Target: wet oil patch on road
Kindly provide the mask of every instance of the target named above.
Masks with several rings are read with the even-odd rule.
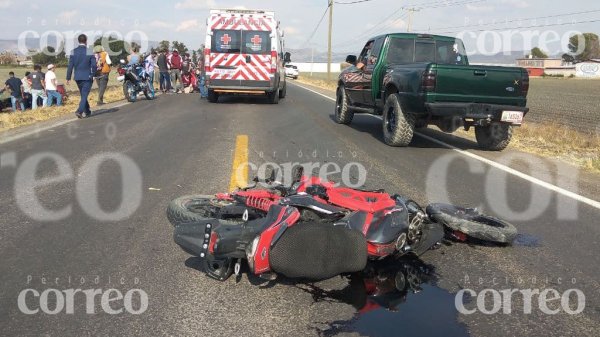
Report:
[[[364,336],[435,336],[456,337],[469,336],[466,326],[458,321],[458,313],[454,303],[454,295],[436,286],[437,280],[433,266],[416,259],[379,263],[370,263],[365,271],[360,274],[348,276],[348,286],[338,290],[324,290],[312,285],[305,285],[299,288],[311,294],[316,302],[324,301],[345,303],[353,306],[357,310],[352,319],[329,322],[323,322],[325,328],[317,328],[317,333],[321,336],[335,336],[341,333],[357,333]]]
[[[518,234],[514,242],[513,243],[514,246],[531,247],[541,247],[541,239],[535,236],[528,234]]]

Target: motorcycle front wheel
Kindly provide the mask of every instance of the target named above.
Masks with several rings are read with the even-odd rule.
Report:
[[[453,231],[457,231],[475,239],[504,244],[509,244],[513,242],[517,236],[517,230],[515,226],[508,222],[479,212],[475,209],[466,208],[445,204],[432,204],[427,207],[426,212],[431,219],[443,225],[447,228]]]
[[[131,82],[127,80],[123,83],[123,87],[124,95],[128,102],[135,102],[137,98],[137,93],[135,87],[135,85]]]
[[[155,92],[153,88],[153,84],[148,80],[146,80],[145,85],[144,94],[147,100],[153,100],[155,97]]]

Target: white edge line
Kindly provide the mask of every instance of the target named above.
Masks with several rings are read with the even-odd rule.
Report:
[[[78,117],[69,119],[54,123],[46,126],[42,128],[36,128],[33,130],[17,134],[0,139],[0,144],[4,144],[34,135],[40,132],[44,131],[64,125],[78,120]],[[128,104],[128,102],[124,102],[108,109],[112,109],[124,106]]]
[[[467,151],[463,150],[439,140],[415,131],[415,134],[423,138],[448,148],[461,154],[489,165],[493,167],[542,187],[563,195],[570,198],[598,209],[600,209],[600,202],[594,200],[564,189],[541,180],[528,175],[504,165]],[[301,85],[294,83],[295,85],[332,101],[335,101],[335,99],[326,95]],[[381,119],[381,116],[370,115],[366,115]]]

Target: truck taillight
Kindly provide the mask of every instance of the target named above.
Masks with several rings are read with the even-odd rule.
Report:
[[[276,73],[277,70],[278,56],[276,51],[272,51],[271,54],[271,66],[270,73],[272,74]]]
[[[528,71],[524,71],[522,76],[522,80],[521,91],[522,95],[526,97],[528,95],[529,87],[529,74],[526,72]]]
[[[215,250],[215,246],[218,240],[218,235],[216,232],[212,232],[210,236],[210,242],[209,240],[208,250],[210,254],[214,254]]]
[[[425,92],[431,92],[435,91],[437,79],[437,71],[435,70],[428,70],[423,74],[422,85],[422,90]]]
[[[204,62],[205,72],[210,72],[212,71],[210,59],[210,50],[209,48],[205,48],[204,53]]]

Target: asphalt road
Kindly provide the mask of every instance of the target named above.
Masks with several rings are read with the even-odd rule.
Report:
[[[0,145],[1,165],[0,200],[0,336],[79,336],[92,335],[155,336],[279,335],[300,336],[346,334],[432,336],[440,335],[505,336],[600,336],[599,209],[510,174],[423,137],[416,137],[409,148],[391,148],[381,143],[381,120],[370,116],[356,116],[352,126],[339,126],[332,121],[333,101],[291,84],[286,98],[277,106],[255,98],[229,98],[213,105],[193,95],[166,95],[153,102],[139,101],[81,121],[75,121]],[[348,289],[348,280],[337,278],[311,285],[285,280],[268,282],[244,275],[222,283],[209,279],[197,270],[197,262],[175,246],[164,210],[170,200],[184,194],[223,192],[229,187],[236,136],[249,136],[249,162],[258,167],[266,163],[313,163],[317,171],[328,162],[349,169],[351,183],[362,177],[356,167],[365,167],[365,188],[380,188],[406,195],[421,203],[447,200],[459,204],[478,206],[491,214],[512,220],[522,235],[512,248],[450,243],[423,256],[423,261],[434,270],[434,281],[425,282],[420,293],[411,293],[386,309],[367,310],[340,295]],[[581,314],[544,314],[534,299],[532,314],[525,314],[523,297],[512,296],[511,313],[461,315],[454,307],[454,294],[463,287],[479,292],[485,289],[556,289],[560,295],[573,287],[585,293],[585,308]],[[519,171],[597,201],[600,194],[600,178],[554,162],[519,153],[487,153],[477,150],[474,143],[427,129],[424,134],[490,160],[502,162]],[[116,289],[123,294],[135,288],[147,293],[148,307],[142,314],[107,314],[99,294],[90,305],[83,294],[74,294],[73,312],[24,314],[17,301],[24,290],[78,289]],[[28,309],[40,308],[41,300],[30,293],[25,302]],[[39,220],[41,207],[54,212],[55,221]],[[56,308],[56,292],[49,290],[49,310]],[[31,181],[63,176],[35,187]],[[124,299],[115,299],[111,308],[123,308]],[[106,215],[120,211],[126,216],[119,218]],[[556,300],[549,307],[561,308]],[[37,168],[32,163],[43,156]],[[475,299],[465,306],[474,308]]]

